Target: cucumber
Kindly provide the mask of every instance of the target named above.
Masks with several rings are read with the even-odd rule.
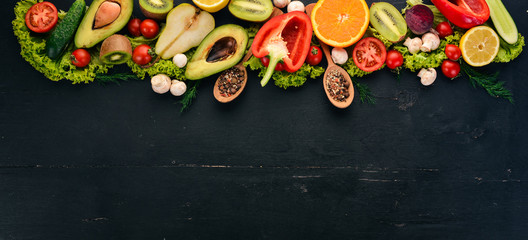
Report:
[[[76,0],[71,6],[65,17],[62,20],[56,27],[51,34],[51,35],[46,44],[46,52],[48,57],[55,60],[61,56],[68,45],[72,40],[81,21],[85,11],[86,5],[84,0]]]
[[[487,3],[490,10],[490,16],[497,32],[501,36],[503,40],[510,44],[515,44],[518,40],[518,31],[516,25],[511,16],[505,7],[501,0],[486,0]]]

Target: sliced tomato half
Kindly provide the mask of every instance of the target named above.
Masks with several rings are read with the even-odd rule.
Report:
[[[49,31],[57,24],[58,18],[58,14],[57,9],[54,4],[45,1],[33,5],[28,11],[25,16],[25,21],[28,28],[32,31],[38,33],[44,33]]]
[[[359,41],[355,46],[353,52],[353,61],[360,69],[364,71],[371,72],[377,70],[385,63],[386,57],[386,49],[383,43],[379,39],[372,37],[368,37]]]

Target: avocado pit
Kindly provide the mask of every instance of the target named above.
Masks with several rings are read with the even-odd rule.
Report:
[[[236,39],[230,36],[227,36],[222,38],[215,42],[209,53],[207,58],[206,59],[207,62],[212,63],[225,60],[226,59],[232,56],[236,53],[237,49],[237,43]]]
[[[99,7],[95,15],[93,29],[98,29],[106,26],[112,23],[120,16],[121,12],[121,6],[119,3],[112,1],[104,1]]]

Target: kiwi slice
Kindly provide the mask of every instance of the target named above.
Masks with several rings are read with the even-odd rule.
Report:
[[[392,4],[385,2],[376,2],[371,5],[370,10],[370,22],[375,29],[384,37],[390,41],[395,43],[400,41],[404,39],[407,33],[407,24],[405,20],[399,10],[395,8]]]
[[[236,17],[248,21],[257,22],[261,22],[269,18],[273,10],[273,4],[271,0],[231,0],[228,6],[229,11]]]
[[[163,21],[166,17],[168,13],[173,7],[173,0],[139,0],[139,3],[140,9],[145,16],[152,19]]]
[[[122,35],[114,34],[103,41],[100,51],[100,59],[103,63],[108,64],[121,64],[127,62],[131,58],[132,54],[132,47],[130,42],[128,38]]]

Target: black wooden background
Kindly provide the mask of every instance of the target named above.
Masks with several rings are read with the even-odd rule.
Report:
[[[0,96],[0,240],[21,239],[381,239],[528,239],[528,93],[528,56],[525,52],[512,63],[491,65],[480,69],[485,72],[501,71],[500,78],[514,94],[515,104],[491,97],[483,89],[474,89],[465,77],[451,81],[441,75],[432,87],[422,87],[414,73],[404,71],[400,81],[386,69],[358,80],[370,87],[377,99],[375,105],[360,103],[358,97],[348,109],[338,111],[328,102],[320,80],[309,80],[302,88],[283,90],[270,84],[262,89],[255,72],[251,72],[249,85],[239,99],[229,105],[216,102],[212,94],[215,76],[201,82],[197,98],[188,112],[180,114],[179,97],[153,94],[148,80],[105,85],[72,85],[68,81],[52,82],[31,67],[19,54],[20,48],[12,30],[13,10],[16,1],[9,0],[1,10],[2,45]],[[505,4],[523,35],[528,36],[528,4],[521,0],[506,0]],[[218,25],[230,22],[240,23],[225,9],[214,15]],[[67,10],[72,1],[55,0],[56,7]],[[398,8],[404,7],[405,1],[390,1]],[[143,18],[137,8],[134,14]]]

